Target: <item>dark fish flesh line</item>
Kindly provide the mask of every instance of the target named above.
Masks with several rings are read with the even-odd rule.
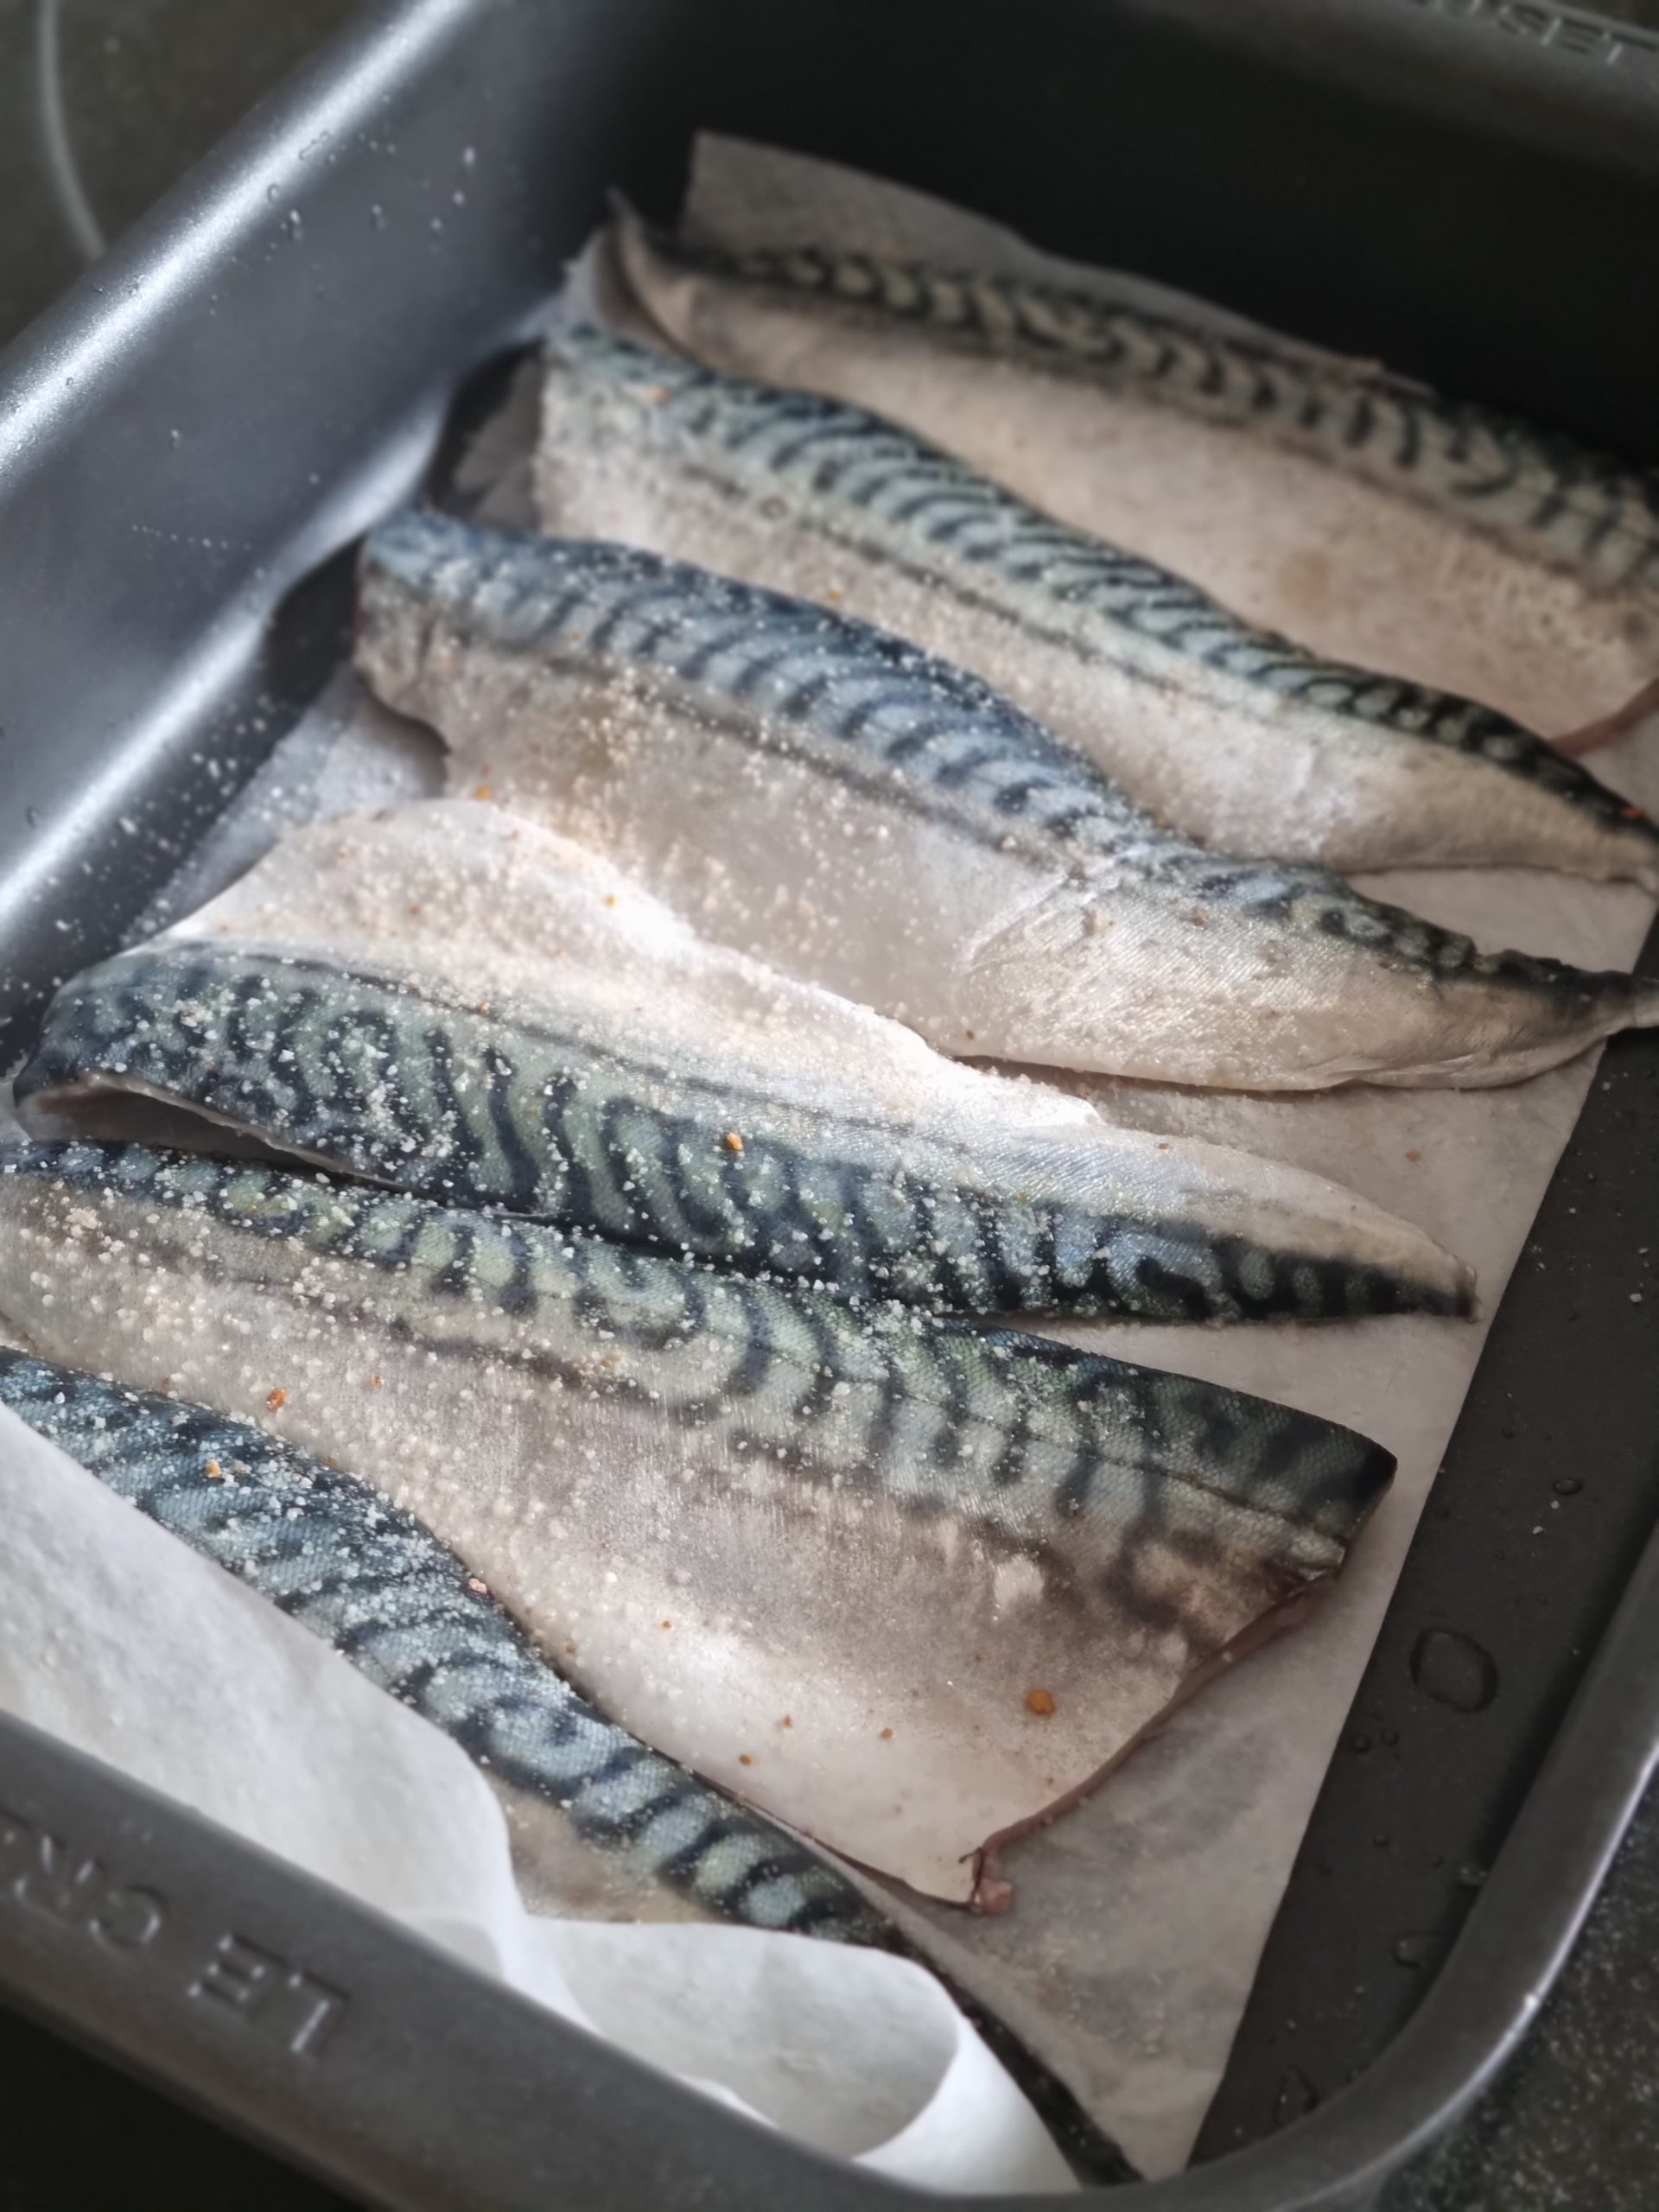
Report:
[[[1536,865],[1659,889],[1659,830],[1643,812],[1507,717],[1462,699],[1325,660],[1241,621],[1173,574],[1043,515],[966,465],[874,415],[812,395],[741,380],[592,328],[577,327],[549,341],[536,472],[541,520],[556,536],[616,539],[874,620],[979,675],[1095,760],[1139,803],[1184,833],[1235,853],[1357,871],[1438,865]]]
[[[191,1548],[233,1574],[462,1746],[491,1780],[526,1793],[607,1876],[620,1869],[633,1917],[712,1919],[887,1950],[931,1965],[849,1877],[789,1832],[656,1752],[603,1717],[563,1679],[473,1572],[417,1521],[363,1482],[248,1424],[160,1393],[140,1392],[0,1346],[0,1403]],[[1121,2152],[1087,2119],[1069,2091],[1001,2024],[953,1987],[952,1993],[1083,2169],[1103,2181],[1133,2177]]]
[[[652,230],[624,210],[609,233],[611,256],[647,316],[670,341],[711,367],[868,406],[941,445],[1045,511],[1191,579],[1245,620],[1287,633],[1317,653],[1483,701],[1552,738],[1618,714],[1659,680],[1659,479],[1517,418],[1444,397],[1413,382],[1274,336],[1217,328],[1198,307],[1149,308],[1097,271],[1082,283],[1044,283],[824,244],[811,236],[749,246],[733,194],[711,220],[695,187],[682,237]]]
[[[868,1308],[546,1227],[302,1173],[115,1145],[26,1145],[0,1165],[0,1319],[36,1355],[217,1408],[363,1476],[453,1548],[601,1710],[629,1732],[853,1859],[957,1902],[1000,1895],[987,1850],[1071,1801],[1211,1674],[1307,1610],[1393,1471],[1390,1453],[1339,1426],[1212,1385],[888,1304]]]
[[[1324,1088],[1354,1081],[1476,1087],[1510,1082],[1559,1063],[1617,1030],[1659,1021],[1659,983],[1497,952],[1371,900],[1323,869],[1231,859],[1164,830],[1079,754],[978,679],[880,631],[795,600],[615,544],[512,537],[412,512],[384,523],[367,540],[360,573],[358,663],[385,703],[434,723],[451,748],[453,788],[488,791],[602,852],[709,935],[907,1022],[942,1051],[1179,1083],[1265,1090]]]
[[[937,1055],[911,1030],[706,941],[601,857],[486,803],[437,800],[297,831],[196,917],[63,987],[15,1089],[23,1122],[36,1134],[145,1140],[306,1160],[448,1203],[486,1205],[836,1290],[971,1312],[1070,1308],[1169,1321],[1472,1311],[1471,1273],[1420,1230],[1323,1179],[1202,1142],[1120,1129],[1052,1087],[988,1074]]]

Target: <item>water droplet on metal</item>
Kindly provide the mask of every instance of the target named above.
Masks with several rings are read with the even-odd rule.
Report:
[[[1471,1890],[1477,1890],[1483,1886],[1487,1878],[1488,1870],[1476,1862],[1464,1862],[1459,1868],[1456,1878],[1459,1886]]]
[[[1413,1681],[1427,1695],[1454,1710],[1468,1714],[1481,1711],[1491,1704],[1499,1687],[1497,1663],[1482,1646],[1463,1632],[1436,1628],[1421,1632],[1413,1649],[1409,1664]]]
[[[1349,1738],[1350,1748],[1357,1753],[1364,1753],[1371,1749],[1371,1738],[1363,1732],[1355,1731]]]
[[[1567,1475],[1558,1478],[1554,1481],[1552,1487],[1555,1493],[1562,1497],[1568,1497],[1580,1494],[1584,1487],[1583,1480],[1578,1477]]]
[[[1399,1730],[1385,1725],[1380,1731],[1381,1739],[1384,1745],[1390,1746],[1397,1745],[1401,1740]]]
[[[30,804],[25,807],[26,823],[31,827],[38,826],[41,817],[39,810],[35,805]]]
[[[265,196],[268,201],[273,204],[276,201],[279,196],[279,187],[274,182],[267,186]]]
[[[1414,1932],[1403,1935],[1397,1938],[1393,1947],[1392,1955],[1400,1965],[1414,1969],[1421,1969],[1427,1962],[1433,1950],[1433,1937],[1427,1933]]]
[[[385,208],[380,203],[375,202],[369,205],[369,216],[372,226],[377,229],[385,229],[387,219]]]
[[[1274,2127],[1285,2126],[1312,2110],[1319,2101],[1318,2093],[1306,2076],[1293,2067],[1283,2073],[1274,2104],[1272,2118]]]

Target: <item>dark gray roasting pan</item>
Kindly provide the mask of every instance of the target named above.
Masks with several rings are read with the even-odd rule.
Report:
[[[419,480],[460,393],[511,350],[616,183],[651,212],[671,212],[694,130],[710,125],[842,158],[994,213],[1060,252],[1136,268],[1294,331],[1553,421],[1637,460],[1659,460],[1659,35],[1525,0],[1026,0],[1015,10],[916,0],[410,0],[374,7],[194,173],[0,362],[0,1065],[11,1064],[54,982],[104,953],[341,660],[348,632],[350,543]],[[1630,1299],[1635,1241],[1659,1216],[1659,1039],[1615,1045],[1503,1309],[1311,1827],[1194,2170],[1121,2198],[1177,2212],[1302,2212],[1358,2205],[1471,2101],[1516,2045],[1569,1947],[1659,1751],[1659,1296]],[[0,1722],[0,1996],[372,2203],[408,2208],[690,2207],[821,2212],[926,2200],[744,2122],[555,2019],[337,1893],[22,1726]],[[1474,1715],[1437,1700],[1414,1656],[1434,1628],[1479,1643],[1497,1694]],[[1554,1497],[1571,1540],[1523,1541]]]

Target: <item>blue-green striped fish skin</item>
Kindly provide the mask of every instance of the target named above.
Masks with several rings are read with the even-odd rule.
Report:
[[[552,1808],[585,1847],[699,1917],[893,1951],[939,1972],[851,1881],[792,1834],[607,1722],[568,1685],[463,1564],[417,1522],[365,1484],[253,1427],[163,1394],[137,1391],[0,1345],[0,1403],[163,1528],[244,1581],[455,1740],[494,1777]],[[1082,2177],[1109,2183],[1137,2177],[1119,2148],[1086,2114],[1071,2091],[998,2018],[940,1976],[986,2042],[1026,2092]]]
[[[801,1286],[758,1283],[546,1227],[265,1164],[158,1151],[147,1146],[58,1140],[0,1152],[0,1218],[15,1227],[31,1192],[63,1200],[73,1240],[102,1246],[111,1207],[192,1237],[231,1231],[251,1281],[260,1282],[279,1253],[295,1272],[298,1303],[318,1296],[308,1262],[333,1260],[383,1289],[385,1314],[406,1342],[423,1342],[422,1312],[442,1316],[575,1398],[635,1399],[709,1433],[722,1421],[770,1458],[791,1459],[804,1480],[842,1480],[874,1451],[883,1472],[925,1516],[969,1497],[1012,1538],[1051,1542],[1108,1503],[1104,1473],[1115,1458],[1155,1467],[1164,1482],[1194,1481],[1196,1498],[1224,1497],[1200,1457],[1212,1437],[1229,1453],[1238,1503],[1286,1517],[1288,1565],[1327,1572],[1392,1472],[1390,1454],[1337,1425],[1208,1383],[1065,1348],[1051,1340],[881,1305],[860,1313]],[[16,1249],[5,1256],[0,1313],[27,1332],[48,1319]],[[636,1374],[617,1353],[587,1371],[558,1331],[571,1339],[630,1345],[644,1356]],[[889,1433],[895,1394],[933,1416],[896,1446]],[[708,1342],[730,1367],[719,1384],[691,1354]],[[658,1386],[679,1366],[697,1378],[683,1394]],[[950,1425],[973,1418],[990,1434],[969,1440]]]
[[[1259,1090],[1321,1088],[1353,1080],[1474,1086],[1507,1082],[1564,1059],[1613,1031],[1659,1020],[1659,986],[1513,953],[1481,953],[1470,940],[1371,901],[1323,869],[1230,859],[1162,830],[1081,756],[980,681],[885,632],[779,594],[613,544],[518,538],[411,512],[382,524],[367,540],[361,567],[358,662],[388,705],[435,722],[450,745],[458,788],[475,783],[605,852],[706,932],[908,1022],[941,1049],[1154,1079]]]
[[[470,1570],[417,1521],[368,1485],[249,1424],[160,1393],[135,1390],[0,1346],[0,1403],[194,1550],[226,1568],[350,1660],[354,1667],[452,1738],[491,1773],[559,1810],[579,1840],[650,1884],[663,1885],[698,1916],[883,1947],[904,1948],[862,1892],[790,1834],[605,1719],[560,1676]]]
[[[1424,687],[1329,662],[1238,620],[1179,577],[1047,518],[953,457],[856,406],[723,375],[658,350],[582,326],[560,331],[548,344],[537,479],[543,524],[559,536],[613,537],[878,621],[970,668],[1087,753],[1151,810],[1192,836],[1242,853],[1321,863],[1344,871],[1436,864],[1541,865],[1659,887],[1659,830],[1640,810],[1506,715]]]
[[[666,260],[781,294],[794,293],[927,327],[987,350],[1020,353],[1099,379],[1154,391],[1171,405],[1241,428],[1267,420],[1275,433],[1437,503],[1465,500],[1484,530],[1515,533],[1611,582],[1659,586],[1659,488],[1653,477],[1511,416],[1447,400],[1414,381],[1262,338],[1247,337],[1061,288],[850,251],[815,249],[731,251],[653,229],[647,244]]]
[[[89,971],[60,990],[14,1090],[29,1126],[294,1156],[445,1203],[489,1206],[844,1294],[970,1312],[1063,1309],[1167,1320],[1328,1319],[1411,1311],[1467,1315],[1474,1306],[1471,1274],[1418,1232],[1370,1207],[1283,1170],[1141,1135],[998,1126],[995,1085],[976,1127],[972,1098],[906,1126],[872,1095],[860,1120],[843,1099],[816,1108],[773,1087],[690,1071],[669,1039],[652,1061],[597,1043],[576,1023],[521,1019],[396,976],[209,938],[141,948]]]
[[[1336,1425],[1225,1389],[912,1309],[868,1308],[518,1221],[254,1164],[73,1142],[25,1146],[0,1164],[0,1321],[39,1356],[219,1408],[366,1476],[456,1551],[611,1719],[857,1862],[960,1902],[974,1895],[982,1850],[1091,1783],[1173,1703],[1328,1583],[1394,1467],[1388,1451]],[[1025,1692],[1036,1685],[1056,1706],[1035,1735]]]
[[[1503,707],[1531,728],[1555,737],[1613,712],[1659,677],[1659,479],[1547,429],[1268,334],[1224,328],[1190,304],[1150,308],[1102,271],[1090,286],[1027,280],[802,239],[753,246],[739,236],[728,210],[702,222],[694,186],[688,236],[655,232],[624,210],[610,233],[614,260],[645,313],[673,344],[712,366],[869,406],[938,442],[1052,513],[1191,576],[1236,613],[1339,659],[1384,668]]]

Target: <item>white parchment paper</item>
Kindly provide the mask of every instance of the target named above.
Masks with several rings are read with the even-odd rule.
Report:
[[[500,1807],[460,1748],[360,1675],[326,1644],[144,1517],[5,1409],[0,1408],[0,1528],[4,1529],[5,1601],[0,1607],[0,1706],[406,1922],[566,2017],[814,2145],[902,2177],[964,2191],[1065,2190],[1070,2174],[1027,2104],[931,1975],[899,1958],[742,1928],[587,1924],[530,1916],[518,1901]]]

